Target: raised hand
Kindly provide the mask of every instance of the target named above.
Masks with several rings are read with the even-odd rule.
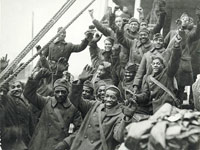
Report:
[[[62,72],[68,70],[69,65],[66,59],[67,58],[61,57],[60,57],[57,63],[57,72]]]
[[[88,11],[90,16],[91,16],[92,19],[94,19],[94,14],[93,16],[94,12],[94,9],[91,9]]]
[[[5,69],[8,65],[9,64],[9,60],[7,58],[7,53],[4,58],[3,56],[0,60],[0,72]]]
[[[38,71],[33,72],[32,77],[33,79],[38,80],[42,79],[43,78],[49,77],[51,74],[49,70],[45,68],[42,68]]]
[[[143,9],[144,8],[140,7],[138,8],[137,9],[138,13],[141,14],[143,13]]]
[[[95,34],[93,37],[92,41],[97,43],[101,38],[102,36],[102,34],[96,33]]]
[[[86,81],[87,80],[92,77],[94,73],[94,69],[88,65],[86,65],[83,70],[82,72],[79,76],[79,80],[82,82]]]

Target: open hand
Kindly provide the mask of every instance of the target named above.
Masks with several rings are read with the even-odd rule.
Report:
[[[49,77],[51,74],[49,70],[45,68],[42,68],[38,71],[33,72],[32,77],[34,78],[32,79],[39,80],[43,78]]]
[[[62,71],[68,70],[69,65],[66,59],[67,58],[61,57],[60,57],[57,63],[57,72],[64,72]]]
[[[88,65],[86,65],[83,70],[81,74],[79,76],[79,80],[83,82],[87,80],[91,77],[93,76],[94,70],[93,68]]]
[[[9,64],[9,60],[7,58],[7,53],[4,58],[3,56],[0,60],[0,71],[4,70],[8,65]]]

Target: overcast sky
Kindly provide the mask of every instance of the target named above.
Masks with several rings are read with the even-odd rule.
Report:
[[[36,35],[40,30],[52,17],[60,8],[67,0],[0,0],[1,9],[0,16],[1,16],[0,20],[1,24],[0,33],[0,57],[5,56],[3,55],[8,54],[9,59],[12,61],[25,47],[31,40],[32,36],[32,14],[34,11],[34,34]],[[88,28],[88,26],[92,23],[87,9],[87,11],[78,18],[66,31],[67,32],[66,41],[71,42],[75,44],[79,44],[84,37],[84,33]],[[57,28],[61,26],[65,26],[75,15],[79,13],[82,8],[86,6],[91,0],[77,0],[73,5],[68,12],[64,14],[61,18],[52,28],[42,39],[38,44],[42,46],[46,44],[55,34],[57,32]],[[90,63],[89,50],[82,51],[84,52],[71,55],[69,63],[71,64],[69,70],[71,73],[76,75],[80,73],[82,69],[85,65]],[[95,8],[95,18],[100,19],[103,14],[104,8],[104,0],[96,0],[96,2],[88,9]],[[31,53],[23,60],[24,61],[31,57]]]

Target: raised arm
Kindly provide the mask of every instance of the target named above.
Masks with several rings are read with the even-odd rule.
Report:
[[[25,98],[31,103],[39,109],[41,110],[44,106],[47,103],[48,99],[47,97],[44,97],[36,93],[39,83],[40,79],[46,77],[50,75],[49,71],[46,69],[43,68],[38,71],[40,72],[35,72],[32,76],[31,78],[30,76],[25,86],[24,93],[23,93]]]
[[[91,17],[93,23],[97,29],[99,31],[105,36],[111,36],[113,33],[113,31],[107,27],[103,25],[97,20],[95,19],[93,14],[94,12],[94,10],[92,9],[88,11],[90,12],[89,13]]]
[[[163,27],[165,22],[166,12],[165,11],[161,11],[163,12],[159,12],[161,13],[159,14],[157,22],[155,26],[152,31],[152,33],[153,35],[157,33],[161,33],[160,32]]]
[[[78,81],[74,81],[72,85],[71,93],[69,97],[69,98],[71,102],[83,115],[84,116],[86,115],[89,110],[95,103],[96,102],[91,101],[87,101],[83,100],[82,95],[81,97],[83,87],[83,83],[93,75],[91,74],[93,70],[92,69],[92,68],[87,65],[83,70],[83,72],[79,75],[79,79]]]
[[[117,29],[116,32],[118,42],[124,46],[125,48],[130,49],[131,45],[131,42],[134,40],[131,40],[124,36],[124,33],[123,28],[121,29]]]
[[[180,34],[185,34],[185,32],[184,31],[180,31],[178,36],[177,34],[174,40],[173,46],[171,52],[172,50],[172,54],[169,61],[167,68],[167,73],[169,77],[174,77],[179,67],[180,60],[181,56],[181,46],[180,46],[182,38],[181,38]],[[181,32],[183,33],[180,33]]]

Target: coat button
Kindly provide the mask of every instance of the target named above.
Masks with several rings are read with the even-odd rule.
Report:
[[[88,127],[90,128],[91,126],[89,123]]]
[[[93,140],[90,141],[93,145],[94,141]]]
[[[84,137],[85,138],[87,138],[86,134]]]

